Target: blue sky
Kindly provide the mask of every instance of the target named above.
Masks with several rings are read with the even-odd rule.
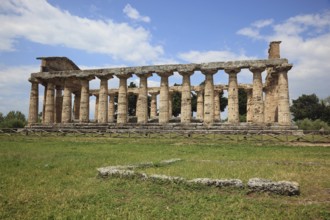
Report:
[[[290,98],[295,99],[301,95],[315,93],[322,99],[330,95],[330,0],[285,0],[272,1],[252,0],[248,1],[240,0],[223,1],[209,0],[170,0],[162,1],[150,0],[130,1],[108,0],[1,0],[0,11],[0,112],[5,113],[11,110],[20,110],[27,115],[28,109],[30,86],[28,80],[30,73],[39,71],[40,61],[34,58],[42,56],[65,56],[71,59],[82,69],[119,66],[133,66],[172,63],[184,63],[267,58],[268,43],[273,40],[281,40],[281,56],[288,59],[294,66],[289,75]],[[252,74],[244,70],[238,77],[239,83],[252,83]],[[228,79],[226,74],[220,71],[214,77],[215,83],[227,83]],[[197,73],[192,76],[192,85],[197,85],[204,79],[201,74]],[[158,87],[160,79],[155,75],[149,79],[149,85]],[[181,76],[174,74],[170,79],[170,84],[181,83]],[[109,87],[118,87],[118,81],[115,77],[109,81]],[[90,82],[91,88],[99,88],[99,83],[97,79]],[[138,84],[138,79],[134,77],[129,80]],[[40,100],[42,100],[43,89],[40,85]]]

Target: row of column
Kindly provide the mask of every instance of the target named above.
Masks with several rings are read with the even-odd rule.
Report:
[[[279,124],[284,125],[288,125],[291,123],[290,119],[288,86],[287,71],[291,69],[291,65],[283,65],[276,68],[277,76],[267,90],[264,105],[263,96],[262,73],[266,67],[264,66],[254,66],[249,68],[253,75],[253,85],[252,92],[248,92],[248,110],[247,120],[256,123],[263,123],[275,119],[270,117],[276,114],[274,106],[265,112],[264,108],[272,105],[277,106]],[[53,123],[55,122],[68,123],[72,121],[72,92],[70,86],[70,81],[66,79],[62,98],[60,89],[56,89],[56,97],[55,95],[55,82],[49,81],[45,86],[44,111],[44,123]],[[197,119],[202,119],[205,124],[212,124],[215,120],[220,118],[220,111],[219,92],[215,92],[213,79],[213,75],[218,71],[217,69],[201,70],[205,77],[204,90],[197,91]],[[99,123],[106,123],[114,121],[114,102],[112,97],[108,102],[108,80],[112,78],[112,73],[105,76],[98,76],[100,79],[100,85],[99,96],[96,102],[96,110],[95,114]],[[228,75],[228,122],[234,124],[239,123],[238,92],[237,74],[240,72],[240,68],[229,68],[224,70]],[[168,82],[168,78],[173,72],[156,73],[161,77],[159,104],[159,123],[163,124],[168,122],[172,114]],[[80,79],[81,85],[80,93],[76,94],[74,105],[74,117],[79,119],[80,122],[85,123],[89,121],[89,79]],[[182,77],[181,110],[181,123],[190,123],[192,115],[191,104],[191,89],[190,76],[195,72],[191,71],[179,72]],[[140,78],[139,93],[137,103],[137,114],[138,123],[147,123],[148,119],[148,89],[147,80],[152,74],[149,73],[145,74],[135,74]],[[133,74],[122,74],[116,76],[119,78],[118,101],[117,123],[126,123],[128,119],[127,116],[128,103],[127,98],[127,80]],[[29,123],[36,123],[38,118],[38,82],[31,79],[30,109],[29,112]],[[156,100],[157,93],[151,93],[151,119],[157,115]]]

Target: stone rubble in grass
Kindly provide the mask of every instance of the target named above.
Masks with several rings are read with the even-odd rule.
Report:
[[[253,178],[248,181],[247,185],[250,190],[254,192],[270,192],[281,195],[286,195],[291,196],[300,194],[300,188],[298,182],[280,181],[276,182],[266,179],[257,178]]]
[[[181,177],[162,175],[157,174],[147,175],[147,174],[134,171],[135,168],[143,168],[161,165],[161,166],[168,165],[181,160],[182,159],[177,158],[173,159],[167,160],[162,161],[157,164],[151,162],[145,163],[141,163],[136,165],[118,166],[110,166],[106,167],[98,168],[99,176],[104,177],[138,178],[144,180],[149,180],[162,182],[181,183],[189,185],[193,184],[205,186],[224,187],[244,188],[244,185],[242,181],[238,179],[218,179],[202,178],[198,178],[187,180]],[[281,181],[275,182],[270,180],[258,178],[250,178],[246,186],[253,192],[269,192],[281,195],[291,196],[300,194],[299,184],[297,182]]]

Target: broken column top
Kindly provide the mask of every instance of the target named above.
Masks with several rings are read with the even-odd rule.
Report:
[[[280,57],[280,45],[281,41],[273,41],[269,43],[268,58],[271,59],[279,59]]]

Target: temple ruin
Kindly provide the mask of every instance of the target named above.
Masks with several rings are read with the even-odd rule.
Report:
[[[180,123],[186,126],[193,123],[198,123],[202,126],[209,127],[220,123],[220,107],[219,94],[227,89],[228,94],[228,120],[221,124],[240,125],[239,117],[238,88],[244,88],[247,93],[247,119],[245,123],[262,127],[268,126],[292,127],[289,106],[288,73],[292,66],[287,59],[280,58],[280,41],[270,42],[268,59],[202,63],[142,66],[98,69],[90,69],[82,70],[66,57],[40,57],[41,63],[41,72],[33,73],[29,79],[31,83],[30,103],[28,120],[29,126],[38,125],[39,85],[44,86],[44,93],[41,125],[49,125],[86,124],[100,125],[111,124],[123,125],[129,123],[128,110],[128,94],[133,93],[138,96],[136,111],[137,124],[157,123],[162,126],[171,123],[172,113],[172,92],[181,92],[181,108]],[[238,84],[237,76],[242,69],[248,69],[253,76],[252,84]],[[204,86],[192,86],[190,77],[198,70],[205,76]],[[228,85],[215,85],[212,77],[223,70],[228,77]],[[169,79],[175,71],[182,76],[182,86],[169,86]],[[160,87],[148,87],[148,78],[156,73],[160,78]],[[140,80],[138,88],[128,88],[127,81],[134,73]],[[197,96],[197,112],[193,117],[191,103],[191,92],[195,92]],[[90,96],[96,96],[94,119],[90,119]],[[100,88],[96,90],[91,90],[88,83],[96,77],[100,80]],[[108,88],[108,80],[114,77],[119,78],[119,88]],[[151,96],[151,106],[150,114],[148,114],[148,96]],[[115,112],[115,96],[117,96],[117,109]],[[265,82],[263,82],[262,73],[266,74]]]

